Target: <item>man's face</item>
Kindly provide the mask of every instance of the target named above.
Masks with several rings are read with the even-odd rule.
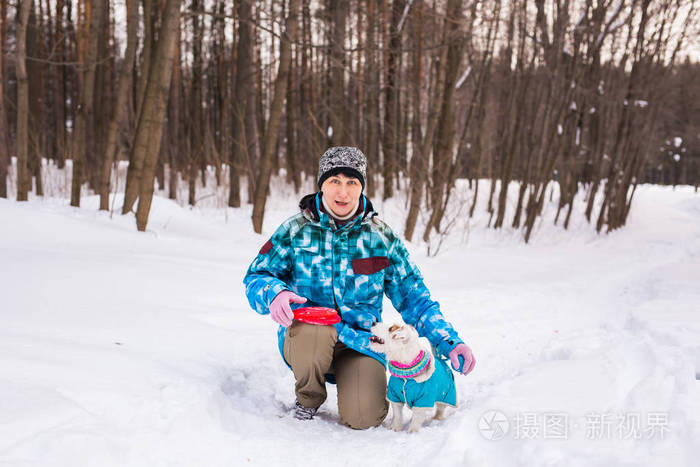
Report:
[[[338,217],[344,217],[351,213],[352,210],[356,209],[357,203],[362,192],[362,186],[359,179],[352,177],[348,177],[341,173],[330,177],[323,182],[321,189],[325,202],[330,208],[333,214]]]

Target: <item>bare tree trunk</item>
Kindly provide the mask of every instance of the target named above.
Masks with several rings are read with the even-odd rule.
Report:
[[[473,178],[474,180],[474,193],[472,202],[469,212],[469,218],[473,217],[478,199],[482,161],[490,156],[487,153],[486,132],[486,108],[489,97],[489,93],[488,84],[492,75],[491,70],[493,54],[493,49],[499,28],[497,23],[496,27],[490,26],[489,34],[491,39],[490,45],[484,53],[482,64],[483,68],[480,73],[478,88],[475,90],[474,99],[479,101],[476,108],[476,121],[475,136],[476,140],[473,148],[473,152],[476,156],[476,160],[471,172],[470,185]],[[472,12],[474,18],[476,15],[476,10],[474,5]],[[500,13],[500,3],[498,9]]]
[[[54,116],[55,136],[54,149],[57,161],[57,168],[64,168],[66,148],[66,73],[66,67],[60,66],[53,67],[54,83]],[[58,60],[64,60],[65,56],[65,47],[64,43],[67,36],[63,23],[64,13],[64,0],[57,0],[56,4],[55,23],[53,38],[55,43],[55,53]]]
[[[4,54],[0,53],[0,198],[8,198],[7,184],[8,168],[10,163],[9,152],[9,139],[7,115],[4,103],[4,84],[5,80],[4,73]],[[2,11],[0,18],[0,51],[5,49],[6,16],[5,15],[6,9],[5,0],[3,0]]]
[[[242,162],[247,166],[248,157],[245,118],[247,113],[247,104],[251,88],[250,83],[254,73],[252,69],[251,51],[252,41],[250,23],[252,16],[250,0],[241,0],[237,3],[238,21],[238,36],[236,70],[236,75],[234,89],[233,114],[233,140],[230,167],[229,207],[240,207],[241,203],[240,194],[240,173]],[[253,177],[248,177],[250,182]]]
[[[105,0],[91,0],[92,3],[86,3],[86,16],[85,20],[86,36],[88,40],[88,50],[85,62],[78,112],[75,125],[75,134],[73,140],[73,168],[71,198],[71,206],[80,207],[81,186],[85,175],[83,166],[86,156],[86,151],[93,149],[94,131],[93,113],[95,82],[95,70],[97,58],[97,50],[99,35],[99,25]]]
[[[311,0],[304,0],[302,6],[301,51],[296,54],[300,56],[299,91],[299,113],[301,129],[297,137],[297,146],[299,153],[305,156],[303,160],[298,164],[300,169],[304,171],[307,176],[311,176],[314,171],[310,161],[313,160],[315,150],[313,145],[316,138],[311,115],[313,111],[311,104],[311,92],[313,85],[313,71],[312,64],[313,52],[310,47],[310,28],[311,22],[309,4]]]
[[[46,133],[44,122],[46,111],[41,105],[43,98],[44,88],[43,77],[45,64],[38,60],[32,60],[27,63],[27,71],[29,87],[29,95],[35,97],[29,100],[29,129],[28,170],[30,179],[29,183],[30,191],[33,184],[36,196],[43,196],[43,186],[41,173],[42,163],[42,154],[44,154],[44,147],[43,140]],[[27,56],[34,58],[43,58],[45,50],[42,45],[41,28],[41,19],[37,17],[36,8],[32,8],[27,27]],[[41,12],[41,0],[37,3]],[[34,178],[34,184],[31,183]]]
[[[396,171],[399,127],[398,99],[399,95],[397,83],[400,65],[401,31],[397,28],[405,7],[405,0],[393,0],[392,5],[392,11],[387,50],[387,62],[385,96],[385,115],[382,141],[384,186],[383,199],[392,198],[394,181]]]
[[[352,108],[357,110],[353,112],[349,112],[349,117],[353,130],[351,136],[353,145],[363,149],[366,156],[366,141],[365,137],[366,127],[366,112],[364,94],[364,84],[362,78],[362,74],[364,71],[362,67],[362,59],[364,52],[364,47],[363,33],[366,32],[363,26],[367,20],[364,13],[364,5],[362,0],[356,1],[356,9],[355,13],[356,19],[355,31],[357,44],[355,56],[351,58],[351,62],[357,67],[351,72],[353,87],[353,91],[352,96],[354,100]]]
[[[168,126],[167,131],[169,171],[169,199],[177,200],[180,171],[182,169],[181,156],[183,149],[181,146],[182,137],[180,116],[181,106],[180,53],[180,42],[181,32],[178,28],[178,35],[176,42],[170,89],[170,97],[168,101],[169,111]]]
[[[144,132],[140,130],[142,124],[143,110],[146,89],[151,81],[150,71],[152,68],[157,72],[151,65],[154,35],[153,24],[154,9],[152,5],[152,0],[143,0],[143,14],[144,30],[143,49],[138,79],[132,78],[135,87],[134,98],[135,118],[136,124],[135,133],[130,153],[122,211],[123,215],[129,213],[133,208],[138,198],[143,174],[144,160],[146,156],[146,149],[149,139]],[[145,126],[153,126],[155,122],[144,123]],[[141,141],[136,142],[140,134]],[[137,148],[138,143],[141,147]]]
[[[319,57],[323,55],[320,51],[316,51],[316,67],[314,68],[314,50],[311,46],[312,39],[310,10],[307,3],[304,9],[304,16],[307,22],[307,29],[305,42],[309,49],[309,54],[311,62],[310,67],[310,74],[314,79],[310,80],[308,88],[308,94],[309,98],[306,115],[309,126],[312,130],[310,133],[310,143],[311,149],[310,168],[309,173],[312,174],[312,178],[316,180],[318,173],[318,163],[326,141],[326,133],[318,124],[318,118],[321,114],[319,92],[321,77],[319,70],[320,62]]]
[[[293,183],[295,191],[299,192],[301,183],[300,170],[300,164],[298,163],[297,142],[297,136],[299,133],[297,124],[298,120],[296,113],[297,105],[296,103],[297,91],[295,76],[297,68],[294,64],[294,60],[292,60],[292,64],[289,75],[288,92],[286,106],[286,129],[287,143],[286,147],[287,171],[287,181]]]
[[[285,34],[281,40],[279,66],[270,113],[268,124],[266,131],[265,147],[260,164],[259,175],[255,192],[255,198],[252,219],[255,233],[261,233],[262,229],[268,186],[271,175],[273,152],[276,146],[284,99],[286,95],[291,56],[291,43],[296,40],[297,17],[300,0],[290,0],[289,8],[285,26]]]
[[[405,237],[407,241],[411,241],[413,236],[423,195],[427,165],[427,158],[423,151],[423,137],[421,125],[421,114],[420,109],[422,80],[423,40],[423,29],[425,5],[422,0],[411,15],[411,36],[413,40],[414,51],[412,55],[413,80],[411,88],[412,116],[411,136],[412,140],[412,155],[410,163],[410,194],[409,209],[405,226]]]
[[[349,12],[348,0],[331,0],[327,3],[331,11],[331,38],[330,73],[331,78],[330,87],[330,122],[332,129],[331,146],[349,145],[348,124],[345,97],[345,74],[346,58],[344,49],[345,39],[346,19]]]
[[[188,199],[190,206],[196,205],[196,180],[197,174],[204,159],[204,133],[202,109],[202,57],[203,27],[200,22],[201,18],[195,12],[200,8],[200,4],[199,0],[192,0],[191,9],[193,13],[191,17],[192,23],[192,41],[193,45],[192,58],[192,77],[189,106],[190,112],[190,119],[192,131],[190,137],[192,146],[189,155],[189,167],[188,171],[189,181],[189,194]],[[201,185],[205,184],[204,177]]]
[[[95,76],[95,88],[93,96],[94,103],[93,134],[93,143],[91,149],[86,152],[86,165],[89,185],[96,193],[100,193],[101,174],[104,161],[107,133],[113,110],[111,104],[113,100],[112,83],[112,71],[114,67],[113,59],[108,58],[113,55],[110,46],[111,41],[110,34],[111,30],[109,0],[105,0],[105,6],[102,10],[98,28],[98,40]]]
[[[527,138],[526,131],[521,131],[521,137],[522,141],[520,147],[520,157],[524,156],[526,160],[525,165],[525,170],[522,178],[520,181],[520,186],[518,195],[518,199],[513,218],[512,225],[513,228],[518,228],[520,227],[525,195],[530,182],[530,176],[532,168],[532,148],[527,146]]]
[[[629,143],[629,136],[633,117],[631,113],[630,105],[624,105],[618,126],[611,160],[605,187],[605,193],[596,224],[596,229],[599,233],[605,224],[610,222],[611,215],[610,208],[614,208],[614,200],[622,184],[618,174],[626,156],[625,149]],[[634,60],[630,74],[625,102],[633,102],[641,70],[640,57],[644,32],[648,20],[647,11],[651,0],[641,0],[642,15],[637,34],[637,43],[635,47]]]
[[[217,46],[217,57],[212,59],[216,63],[211,67],[216,70],[216,77],[211,81],[216,85],[217,89],[214,95],[217,121],[209,127],[216,128],[215,148],[217,147],[216,169],[217,187],[225,183],[223,179],[224,173],[224,163],[230,168],[231,140],[230,107],[231,97],[229,81],[232,67],[227,65],[226,41],[225,2],[217,0],[217,7],[221,16],[212,27],[216,26]]]
[[[500,228],[504,222],[506,207],[507,195],[512,175],[515,160],[518,141],[525,112],[525,98],[528,87],[529,80],[526,76],[522,76],[519,86],[517,102],[514,109],[516,113],[514,126],[510,135],[509,145],[505,152],[504,157],[503,170],[501,174],[501,183],[498,201],[498,208],[496,220],[494,224],[494,228]]]
[[[139,78],[136,82],[135,96],[136,102],[136,118],[139,119],[141,114],[145,92],[149,79],[149,75],[151,68],[155,37],[154,32],[155,18],[158,16],[153,4],[155,0],[141,0],[143,5],[143,17],[144,29],[141,65]]]
[[[428,242],[432,228],[439,231],[439,220],[442,216],[443,200],[449,187],[448,180],[452,157],[454,134],[454,100],[455,86],[458,76],[462,50],[462,40],[459,33],[459,22],[462,0],[448,0],[445,24],[445,40],[448,45],[445,63],[444,88],[441,104],[441,109],[438,124],[438,133],[433,156],[433,184],[431,192],[431,216],[426,227],[423,237],[424,241]]]
[[[17,5],[16,26],[16,64],[15,62],[17,81],[17,185],[17,201],[28,201],[29,181],[29,175],[27,170],[29,137],[28,133],[29,117],[29,90],[26,66],[26,33],[29,16],[32,6],[32,0],[24,0]]]
[[[255,66],[257,86],[255,88],[255,105],[251,106],[249,101],[248,105],[255,111],[256,135],[257,137],[256,142],[257,146],[256,157],[252,158],[253,166],[253,174],[258,174],[257,165],[265,146],[265,106],[267,102],[264,98],[269,92],[270,82],[265,83],[262,63],[262,41],[256,32],[256,62]],[[260,19],[261,11],[264,7],[264,2],[262,3],[256,3],[256,22],[260,23]],[[274,38],[271,37],[272,43],[270,46],[270,54],[274,56]],[[269,77],[272,71],[269,66],[267,76]],[[255,176],[251,174],[251,179]]]
[[[120,126],[124,118],[132,80],[138,35],[138,5],[137,0],[127,0],[126,4],[127,12],[127,44],[119,75],[119,81],[117,93],[117,98],[108,130],[101,167],[99,187],[100,197],[100,210],[109,210],[110,177],[112,164],[116,159],[119,147],[118,139]]]
[[[139,179],[138,206],[136,215],[137,227],[139,231],[145,231],[153,195],[156,162],[158,157],[161,142],[174,58],[177,34],[179,28],[180,12],[180,0],[167,0],[163,15],[157,44],[155,50],[153,72],[149,77],[145,92],[142,114],[136,132],[131,160],[131,164],[138,164],[137,171],[140,175]]]
[[[257,113],[257,107],[259,103],[255,92],[250,92],[247,99],[246,109],[245,132],[246,150],[244,154],[245,160],[241,162],[245,164],[248,184],[248,193],[247,200],[248,204],[254,204],[255,192],[257,185],[256,175],[260,152],[261,150],[259,144],[261,139],[259,135],[263,130],[258,126]]]
[[[368,165],[367,170],[368,177],[366,191],[369,197],[373,197],[375,192],[375,174],[379,165],[378,137],[380,121],[379,100],[379,69],[376,65],[376,41],[377,27],[376,0],[366,0],[367,6],[367,30],[365,60],[364,79],[367,84],[366,88],[367,130],[367,142],[366,153]]]

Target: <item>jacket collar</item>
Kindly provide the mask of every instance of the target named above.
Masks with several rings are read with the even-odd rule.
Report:
[[[331,230],[352,229],[353,226],[368,222],[377,214],[374,210],[372,203],[365,195],[361,195],[362,199],[363,212],[349,221],[341,227],[337,228],[331,216],[321,210],[320,207],[322,192],[318,192],[309,194],[303,197],[299,203],[299,207],[304,216],[313,222],[320,224],[320,226]]]

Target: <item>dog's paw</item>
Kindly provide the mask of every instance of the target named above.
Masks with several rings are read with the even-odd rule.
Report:
[[[436,420],[445,420],[449,415],[447,406],[442,404],[436,404],[436,410],[434,418]]]
[[[402,431],[403,427],[403,423],[400,423],[392,422],[390,426],[390,429],[396,432],[398,432]]]

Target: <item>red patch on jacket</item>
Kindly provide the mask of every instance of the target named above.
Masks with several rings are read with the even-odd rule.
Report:
[[[352,267],[355,274],[372,274],[386,268],[390,265],[388,258],[385,256],[376,256],[378,257],[373,257],[356,259],[352,260]]]
[[[267,253],[272,249],[273,245],[271,241],[269,239],[262,247],[259,252],[259,254],[263,254],[263,255]]]

